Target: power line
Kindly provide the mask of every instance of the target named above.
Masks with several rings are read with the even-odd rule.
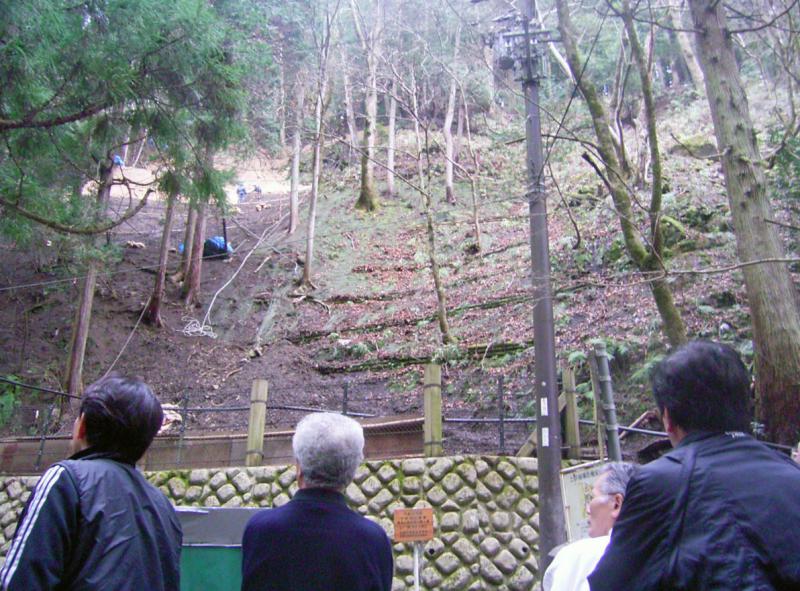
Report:
[[[57,390],[21,383],[4,377],[0,377],[0,381],[11,385],[25,389],[44,392],[75,399],[81,399],[81,396],[71,394]]]

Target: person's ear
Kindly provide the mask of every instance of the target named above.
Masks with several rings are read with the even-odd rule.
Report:
[[[624,496],[620,493],[615,493],[612,498],[613,503],[612,508],[612,517],[616,520],[619,516],[624,498]]]
[[[81,414],[78,420],[77,430],[76,434],[78,439],[82,441],[87,441],[86,434],[86,421],[85,414]]]
[[[299,490],[300,489],[304,488],[305,483],[304,480],[304,475],[299,462],[295,462],[296,470],[296,478]]]
[[[661,420],[665,430],[668,434],[674,432],[675,425],[674,424],[667,408],[665,406],[660,412],[661,416]]]

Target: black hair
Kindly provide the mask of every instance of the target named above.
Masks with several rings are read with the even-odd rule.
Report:
[[[98,451],[112,452],[125,462],[134,463],[140,459],[161,427],[163,420],[163,412],[160,404],[150,388],[140,379],[112,375],[95,382],[86,389],[81,401],[80,412],[85,418],[86,438],[89,445]]]
[[[673,422],[688,432],[697,430],[716,431],[749,431],[751,418],[750,407],[751,396],[750,375],[736,351],[729,346],[708,341],[693,341],[677,349],[659,364],[652,377],[652,386],[657,405],[661,411],[667,409]]]

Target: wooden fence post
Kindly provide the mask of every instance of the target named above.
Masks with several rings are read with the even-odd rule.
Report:
[[[597,438],[598,458],[602,459],[606,457],[605,430],[605,418],[602,412],[599,412],[599,403],[602,396],[600,383],[598,362],[594,350],[590,350],[588,358],[593,395],[593,419],[595,423],[597,432]]]
[[[505,411],[504,388],[504,376],[500,375],[498,378],[498,426],[499,430],[500,452],[501,455],[505,455]]]
[[[442,443],[442,432],[441,373],[441,366],[437,364],[426,364],[424,374],[423,400],[424,412],[424,450],[425,456],[439,456],[443,454]]]
[[[598,379],[600,386],[600,400],[606,433],[606,439],[609,461],[622,461],[622,456],[617,421],[609,359],[604,342],[597,342],[594,347],[594,356],[597,363],[598,373]]]
[[[251,392],[250,411],[248,427],[248,435],[245,465],[249,467],[261,465],[263,458],[263,451],[267,402],[268,396],[268,380],[258,379],[253,381]]]
[[[566,401],[565,412],[565,434],[568,447],[568,458],[573,459],[580,459],[581,451],[581,443],[580,439],[578,410],[576,396],[575,374],[573,366],[566,366],[563,370],[563,392]]]

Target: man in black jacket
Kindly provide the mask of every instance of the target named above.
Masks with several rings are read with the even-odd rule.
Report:
[[[71,458],[55,464],[44,473],[23,512],[0,574],[0,590],[9,591],[69,590],[74,591],[179,591],[179,561],[182,532],[174,510],[163,494],[146,481],[135,467],[161,426],[163,414],[160,404],[149,388],[139,380],[112,376],[96,382],[85,391],[73,430]]]
[[[747,435],[750,418],[750,377],[734,349],[716,343],[697,341],[679,348],[659,365],[653,376],[653,392],[674,451],[638,470],[628,485],[624,503],[605,554],[589,579],[591,591],[650,590],[711,590],[732,589],[750,591],[789,590],[800,589],[800,466]]]

